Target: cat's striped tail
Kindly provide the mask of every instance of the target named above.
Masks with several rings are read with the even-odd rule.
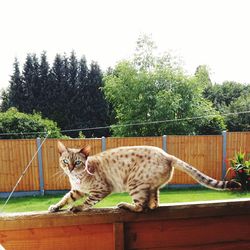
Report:
[[[183,172],[185,172],[202,185],[211,189],[220,190],[234,190],[241,189],[241,184],[235,181],[220,181],[212,178],[206,175],[200,171],[196,169],[196,168],[181,160],[176,158],[173,162],[173,167]]]

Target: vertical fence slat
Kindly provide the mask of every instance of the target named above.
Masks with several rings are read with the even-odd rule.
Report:
[[[105,151],[106,149],[106,138],[104,136],[101,138],[102,146],[102,151]]]
[[[167,137],[168,136],[164,135],[162,137],[162,148],[166,153],[167,151]]]
[[[37,145],[37,149],[39,149],[38,154],[38,160],[39,176],[39,182],[40,194],[43,195],[44,195],[44,183],[43,166],[42,155],[42,151],[40,147],[41,147],[41,140],[42,139],[38,138],[36,140]]]
[[[226,167],[227,153],[227,133],[228,132],[224,131],[222,133],[223,140],[222,153],[222,179],[224,179],[226,174],[226,173],[227,169],[226,171],[227,165]]]

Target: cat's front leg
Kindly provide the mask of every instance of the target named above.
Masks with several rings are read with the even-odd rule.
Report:
[[[110,191],[102,191],[98,192],[96,191],[92,191],[94,192],[90,192],[89,195],[83,203],[82,205],[75,206],[70,209],[70,211],[74,212],[74,213],[87,210],[91,208],[93,206],[99,202],[108,195],[110,194]]]
[[[50,206],[48,210],[50,212],[57,212],[64,206],[74,202],[75,201],[83,197],[84,195],[84,193],[77,190],[72,190],[66,194],[59,202],[55,204]]]

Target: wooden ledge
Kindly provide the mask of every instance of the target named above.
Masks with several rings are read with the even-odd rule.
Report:
[[[75,214],[66,211],[62,211],[57,213],[49,213],[45,211],[39,212],[11,213],[4,213],[0,214],[0,231],[22,229],[51,227],[68,226],[74,226],[88,224],[98,224],[126,222],[136,222],[145,221],[185,219],[207,217],[231,216],[246,215],[250,215],[250,198],[241,198],[243,199],[227,200],[218,200],[202,202],[173,203],[169,204],[162,204],[157,210],[140,213],[134,213],[116,208],[97,208]]]
[[[23,249],[46,249],[50,250],[59,249],[95,250],[99,249],[106,250],[115,249],[113,250],[172,249],[179,249],[192,250],[197,249],[210,250],[249,249],[250,243],[249,225],[250,221],[250,199],[241,199],[237,200],[223,200],[217,201],[164,204],[155,210],[142,213],[134,213],[114,208],[110,208],[94,209],[76,214],[64,211],[57,213],[40,212],[18,213],[13,213],[0,214],[0,247],[10,250]]]

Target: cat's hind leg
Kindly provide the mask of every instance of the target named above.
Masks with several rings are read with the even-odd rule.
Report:
[[[129,193],[132,197],[133,201],[133,204],[128,203],[124,202],[119,203],[118,206],[120,208],[126,209],[135,212],[140,212],[144,210],[148,207],[149,195],[149,185],[147,184],[140,184],[140,185],[133,186],[135,185],[130,185],[130,189]]]
[[[156,209],[159,205],[159,189],[157,188],[155,189],[151,189],[149,192],[149,199],[148,206],[151,210]]]

